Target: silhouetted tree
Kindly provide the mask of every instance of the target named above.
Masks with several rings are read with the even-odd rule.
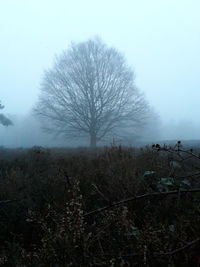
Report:
[[[7,118],[4,114],[0,113],[0,124],[5,125],[3,126],[8,126],[13,124],[11,120]],[[0,110],[4,108],[4,107],[1,103],[0,101]]]
[[[35,109],[35,114],[42,118],[44,129],[52,133],[61,134],[68,136],[76,136],[85,135],[90,138],[90,146],[95,147],[96,143],[115,131],[129,128],[133,130],[144,124],[150,110],[148,105],[143,95],[134,85],[134,73],[127,64],[124,56],[115,49],[106,46],[100,39],[97,38],[76,44],[73,43],[70,48],[58,57],[56,59],[54,67],[46,72],[42,84],[40,97]]]

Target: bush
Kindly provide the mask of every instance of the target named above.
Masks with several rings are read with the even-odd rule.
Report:
[[[1,184],[0,199],[0,239],[0,266],[145,266],[197,266],[200,259],[200,185],[199,158],[198,151],[184,150],[179,143],[174,147],[156,145],[140,149],[115,146],[97,150],[93,152],[88,150],[46,149],[38,147],[27,150],[0,151]]]

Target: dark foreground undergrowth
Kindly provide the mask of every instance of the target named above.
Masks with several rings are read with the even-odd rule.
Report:
[[[0,149],[0,266],[50,266],[54,267],[69,266],[172,266],[200,266],[200,158],[197,150],[185,150],[179,141],[174,147],[162,146],[157,145],[140,149],[128,148],[117,146],[92,151],[83,149],[79,150],[56,149],[50,150],[36,147],[29,150],[16,150]]]

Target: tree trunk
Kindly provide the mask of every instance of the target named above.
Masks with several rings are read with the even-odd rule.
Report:
[[[91,133],[90,136],[90,148],[96,148],[97,143],[97,139],[95,134],[93,133]]]

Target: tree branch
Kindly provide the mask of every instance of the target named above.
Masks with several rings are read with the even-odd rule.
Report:
[[[83,215],[85,217],[97,214],[113,208],[124,204],[129,202],[146,198],[151,197],[156,197],[172,195],[181,194],[192,193],[196,193],[200,192],[200,188],[196,188],[198,189],[180,190],[176,190],[165,192],[158,192],[148,193],[138,196],[134,196],[117,202],[111,203],[111,204],[88,212]]]

